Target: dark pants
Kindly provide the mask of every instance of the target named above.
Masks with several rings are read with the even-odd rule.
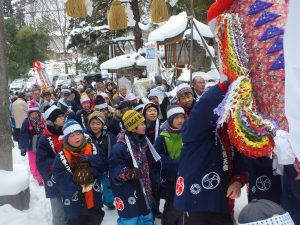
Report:
[[[162,225],[183,225],[183,213],[174,208],[172,200],[166,200],[164,207],[164,210],[162,216]]]
[[[105,214],[103,210],[101,209],[88,209],[84,214],[79,217],[75,219],[69,220],[68,225],[99,225],[101,224]]]
[[[17,142],[19,141],[20,133],[20,128],[14,128],[13,131],[13,140]]]
[[[230,225],[234,224],[230,221],[230,217],[229,214],[218,213],[204,212],[189,212],[184,214],[184,225]]]

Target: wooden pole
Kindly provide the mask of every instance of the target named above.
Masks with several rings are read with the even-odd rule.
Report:
[[[0,81],[1,79],[0,86],[0,103],[1,107],[0,114],[0,121],[1,119],[0,126],[0,170],[13,171],[12,162],[12,147],[11,130],[9,122],[9,100],[8,77],[8,73],[7,56],[6,43],[4,27],[3,0],[0,0]]]
[[[193,58],[193,46],[194,38],[193,40],[194,28],[194,20],[193,22],[194,16],[194,0],[191,0],[191,4],[190,15],[188,15],[188,19],[191,27],[190,30],[191,28],[191,35],[190,39],[191,37],[190,50],[189,64],[190,74],[190,86],[192,86],[192,78],[193,70],[192,66]]]

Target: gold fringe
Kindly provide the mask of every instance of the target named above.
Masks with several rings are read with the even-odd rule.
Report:
[[[78,18],[84,18],[88,16],[87,11],[86,5],[85,4],[85,0],[67,0],[66,5],[66,11],[68,16]]]
[[[165,0],[153,0],[151,4],[151,15],[152,23],[160,23],[165,21],[169,19],[169,16],[167,4]]]
[[[127,28],[128,26],[128,20],[127,15],[125,11],[125,9],[121,2],[118,0],[116,0],[112,2],[110,9],[108,13],[108,22],[110,30],[122,30]]]

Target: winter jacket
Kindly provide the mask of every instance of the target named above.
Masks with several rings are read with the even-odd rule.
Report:
[[[158,118],[157,120],[149,124],[146,123],[146,135],[149,139],[152,144],[154,144],[156,139],[157,138],[159,134],[160,124]]]
[[[245,161],[248,174],[249,178],[248,177],[249,185],[249,202],[255,199],[267,199],[280,204],[281,200],[281,176],[273,174],[273,161],[270,157],[265,157],[254,159],[244,156],[244,161]]]
[[[162,170],[161,174],[162,180],[160,186],[160,194],[161,198],[166,199],[172,199],[175,191],[175,184],[178,170],[179,158],[181,153],[182,143],[182,136],[181,132],[175,132],[171,133],[164,129],[157,138],[154,146],[158,153],[160,154],[162,163]]]
[[[116,144],[117,139],[116,138],[116,137],[107,131],[105,130],[101,131],[103,132],[101,136],[98,139],[91,130],[90,128],[89,128],[86,133],[90,136],[89,137],[94,144],[101,149],[108,159],[109,157],[109,155],[112,149],[114,144]]]
[[[25,100],[21,99],[23,98],[18,98],[17,100],[13,102],[12,107],[12,116],[15,120],[16,128],[21,128],[23,122],[26,117],[27,117],[28,113],[28,105]]]
[[[120,180],[120,176],[124,168],[133,169],[134,165],[125,140],[125,133],[124,131],[119,134],[117,143],[113,147],[109,160],[109,169],[111,185],[115,199],[116,207],[118,211],[119,216],[123,218],[128,218],[137,217],[143,214],[140,205],[144,202],[148,200],[149,196],[144,194],[149,192],[148,188],[152,189],[152,193],[153,201],[154,197],[153,194],[158,188],[160,180],[159,166],[154,160],[151,154],[147,144],[144,139],[140,142],[138,142],[132,138],[130,134],[126,133],[130,141],[134,154],[139,155],[145,151],[147,160],[147,164],[149,168],[145,171],[146,162],[144,161],[141,162],[142,158],[136,159],[138,164],[142,171],[147,175],[145,179],[150,179],[150,185],[152,186],[147,188],[145,184],[144,179],[132,179],[124,181]],[[142,185],[145,191],[143,191],[143,197],[137,197]],[[148,209],[148,214],[150,211]]]
[[[21,149],[36,151],[38,135],[39,135],[43,132],[44,124],[42,124],[39,132],[38,132],[30,125],[29,120],[27,117],[23,122],[20,132],[19,147]]]
[[[199,100],[194,106],[189,116],[189,120],[185,122],[182,133],[183,135],[183,146],[180,159],[178,171],[178,177],[176,183],[176,188],[174,201],[174,205],[179,211],[229,213],[228,200],[226,197],[228,185],[236,179],[239,180],[241,174],[245,173],[241,156],[236,150],[233,155],[231,149],[228,153],[216,134],[216,125],[217,117],[213,111],[222,101],[225,94],[217,84],[208,90]],[[233,167],[229,171],[229,164]]]
[[[108,128],[109,132],[115,136],[119,136],[117,135],[122,131],[123,127],[122,123],[121,122],[121,121],[114,117],[113,117],[110,122],[108,126]]]
[[[54,160],[56,156],[57,153],[61,150],[62,144],[62,140],[58,139],[58,135],[56,135],[50,132],[47,128],[39,138],[37,143],[36,164],[39,172],[42,176],[44,181],[44,186],[46,194],[46,198],[54,198],[59,197],[61,196],[56,186],[56,183],[52,174],[54,164]]]
[[[89,113],[87,111],[83,110],[79,110],[78,112],[77,110],[76,117],[76,121],[80,124],[84,131],[86,131],[88,127],[88,117]]]
[[[82,194],[81,187],[73,182],[73,172],[71,168],[72,166],[68,160],[64,151],[68,150],[61,150],[57,155],[55,159],[53,173],[54,178],[56,182],[56,185],[61,194],[64,207],[65,214],[68,219],[74,219],[82,215],[87,208],[84,195]],[[86,154],[91,168],[94,179],[93,188],[93,199],[94,209],[101,209],[103,205],[102,200],[101,178],[103,173],[107,170],[107,160],[105,156],[100,149],[93,144],[88,142],[86,148],[91,147],[92,149],[92,154]]]

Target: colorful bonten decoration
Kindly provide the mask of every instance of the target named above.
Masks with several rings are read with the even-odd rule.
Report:
[[[231,84],[224,99],[220,105],[215,109],[215,113],[219,116],[218,123],[218,127],[220,127],[226,122],[228,126],[228,131],[231,142],[236,148],[239,151],[243,154],[250,157],[260,157],[265,156],[271,153],[274,147],[274,143],[273,136],[276,132],[276,123],[272,120],[265,118],[260,114],[257,111],[252,90],[252,85],[249,76],[250,71],[246,68],[253,68],[257,65],[249,65],[249,61],[239,17],[237,14],[222,14],[217,20],[216,36],[218,40],[223,73],[227,75],[228,79]]]

